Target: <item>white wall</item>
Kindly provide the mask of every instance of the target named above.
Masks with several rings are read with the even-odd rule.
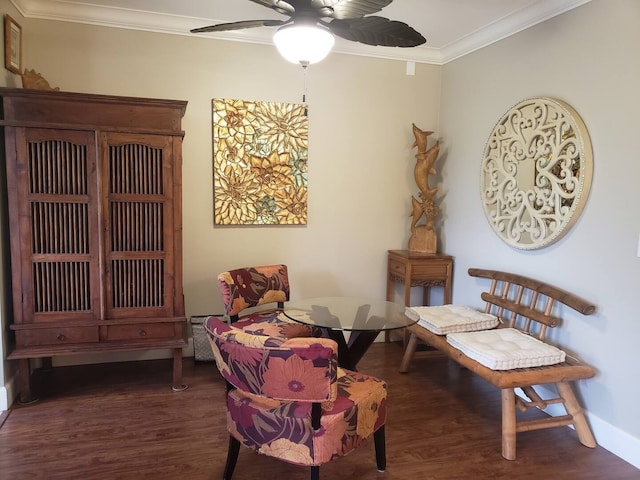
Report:
[[[594,302],[598,309],[595,315],[584,317],[569,311],[562,312],[565,322],[555,340],[597,369],[597,377],[578,383],[577,387],[598,442],[640,467],[640,418],[636,411],[640,388],[636,371],[640,324],[637,317],[637,297],[640,292],[640,258],[636,257],[640,224],[640,163],[638,159],[638,123],[635,110],[640,104],[640,58],[636,51],[640,41],[640,3],[636,0],[595,0],[578,8],[444,66],[441,122],[440,126],[446,153],[444,173],[446,251],[456,257],[454,299],[456,303],[478,305],[478,294],[487,285],[466,275],[468,267],[482,267],[516,272],[549,282]],[[538,251],[524,251],[510,248],[494,234],[484,216],[479,191],[480,164],[486,140],[500,116],[520,100],[534,96],[550,96],[566,101],[576,109],[587,125],[594,149],[594,175],[590,195],[583,214],[571,231],[556,244]]]

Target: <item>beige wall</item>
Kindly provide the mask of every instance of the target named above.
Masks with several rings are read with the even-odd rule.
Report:
[[[385,293],[386,251],[407,246],[411,195],[418,193],[413,177],[412,122],[437,132],[441,66],[417,65],[415,76],[406,76],[404,62],[333,54],[321,64],[310,66],[307,77],[310,127],[309,142],[309,209],[307,226],[221,227],[213,226],[211,99],[216,98],[301,102],[305,77],[302,68],[283,61],[272,46],[257,45],[25,18],[23,22],[25,67],[41,73],[51,85],[67,91],[189,100],[183,125],[185,131],[183,176],[184,192],[184,286],[187,316],[222,312],[222,304],[215,280],[220,271],[247,265],[283,262],[289,265],[293,298],[327,294],[338,294],[383,297]]]
[[[635,110],[640,104],[640,58],[636,52],[640,41],[640,3],[636,0],[596,0],[444,66],[441,124],[447,158],[443,174],[446,197],[445,239],[448,252],[456,256],[454,299],[456,303],[477,304],[483,283],[469,278],[465,271],[471,266],[513,271],[544,280],[573,292],[595,303],[598,312],[585,318],[570,311],[561,312],[565,321],[560,334],[551,337],[596,368],[596,378],[577,384],[599,443],[640,467],[640,417],[637,413],[637,402],[640,395],[637,372],[640,331],[637,303],[640,287],[640,258],[636,257],[640,227],[640,163],[638,159],[638,123]],[[500,116],[520,100],[533,96],[551,96],[570,103],[583,118],[590,133],[594,154],[594,175],[590,195],[583,214],[570,232],[556,244],[538,251],[515,250],[498,239],[487,223],[479,198],[480,162],[487,138]]]

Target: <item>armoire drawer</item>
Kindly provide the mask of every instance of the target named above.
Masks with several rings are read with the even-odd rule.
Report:
[[[97,326],[87,326],[85,327],[58,327],[44,328],[22,329],[16,330],[16,342],[18,347],[45,345],[57,345],[95,342],[99,342],[99,331]]]
[[[109,341],[130,340],[146,340],[171,339],[177,337],[175,324],[170,322],[160,322],[156,323],[125,324],[121,325],[110,325],[106,327],[106,337],[103,339]]]

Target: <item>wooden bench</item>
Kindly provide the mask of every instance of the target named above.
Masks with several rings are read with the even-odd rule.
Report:
[[[532,430],[573,425],[580,441],[585,446],[594,448],[596,443],[586,419],[569,382],[594,377],[594,369],[567,355],[565,362],[556,365],[508,370],[492,370],[470,358],[446,342],[446,336],[435,334],[416,324],[409,328],[411,335],[400,368],[400,372],[407,372],[419,340],[442,352],[460,364],[483,378],[501,390],[502,416],[502,456],[510,461],[516,459],[516,433]],[[495,314],[500,320],[500,327],[514,327],[543,341],[549,327],[553,328],[561,324],[561,319],[552,314],[554,303],[559,302],[585,315],[591,315],[595,310],[595,306],[567,292],[542,282],[515,274],[491,270],[471,268],[468,272],[470,276],[491,279],[490,291],[481,293],[482,300],[486,302],[485,312]],[[549,404],[563,403],[566,415],[524,420],[517,420],[516,410],[525,411],[533,406],[544,410]],[[534,385],[556,384],[558,398],[544,399],[535,391]],[[514,388],[520,388],[529,400],[525,400],[515,394]]]

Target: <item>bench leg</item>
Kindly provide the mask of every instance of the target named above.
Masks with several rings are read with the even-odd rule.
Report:
[[[556,385],[558,392],[563,402],[566,411],[572,417],[574,426],[580,442],[587,447],[594,448],[596,447],[596,443],[583,411],[578,402],[569,383],[567,382],[558,382]]]
[[[418,342],[417,336],[412,332],[407,345],[403,357],[400,368],[400,373],[404,373],[408,372],[410,363],[416,350]]]
[[[502,417],[502,456],[508,460],[516,460],[516,408],[515,393],[513,388],[508,388],[506,389],[501,389]]]

